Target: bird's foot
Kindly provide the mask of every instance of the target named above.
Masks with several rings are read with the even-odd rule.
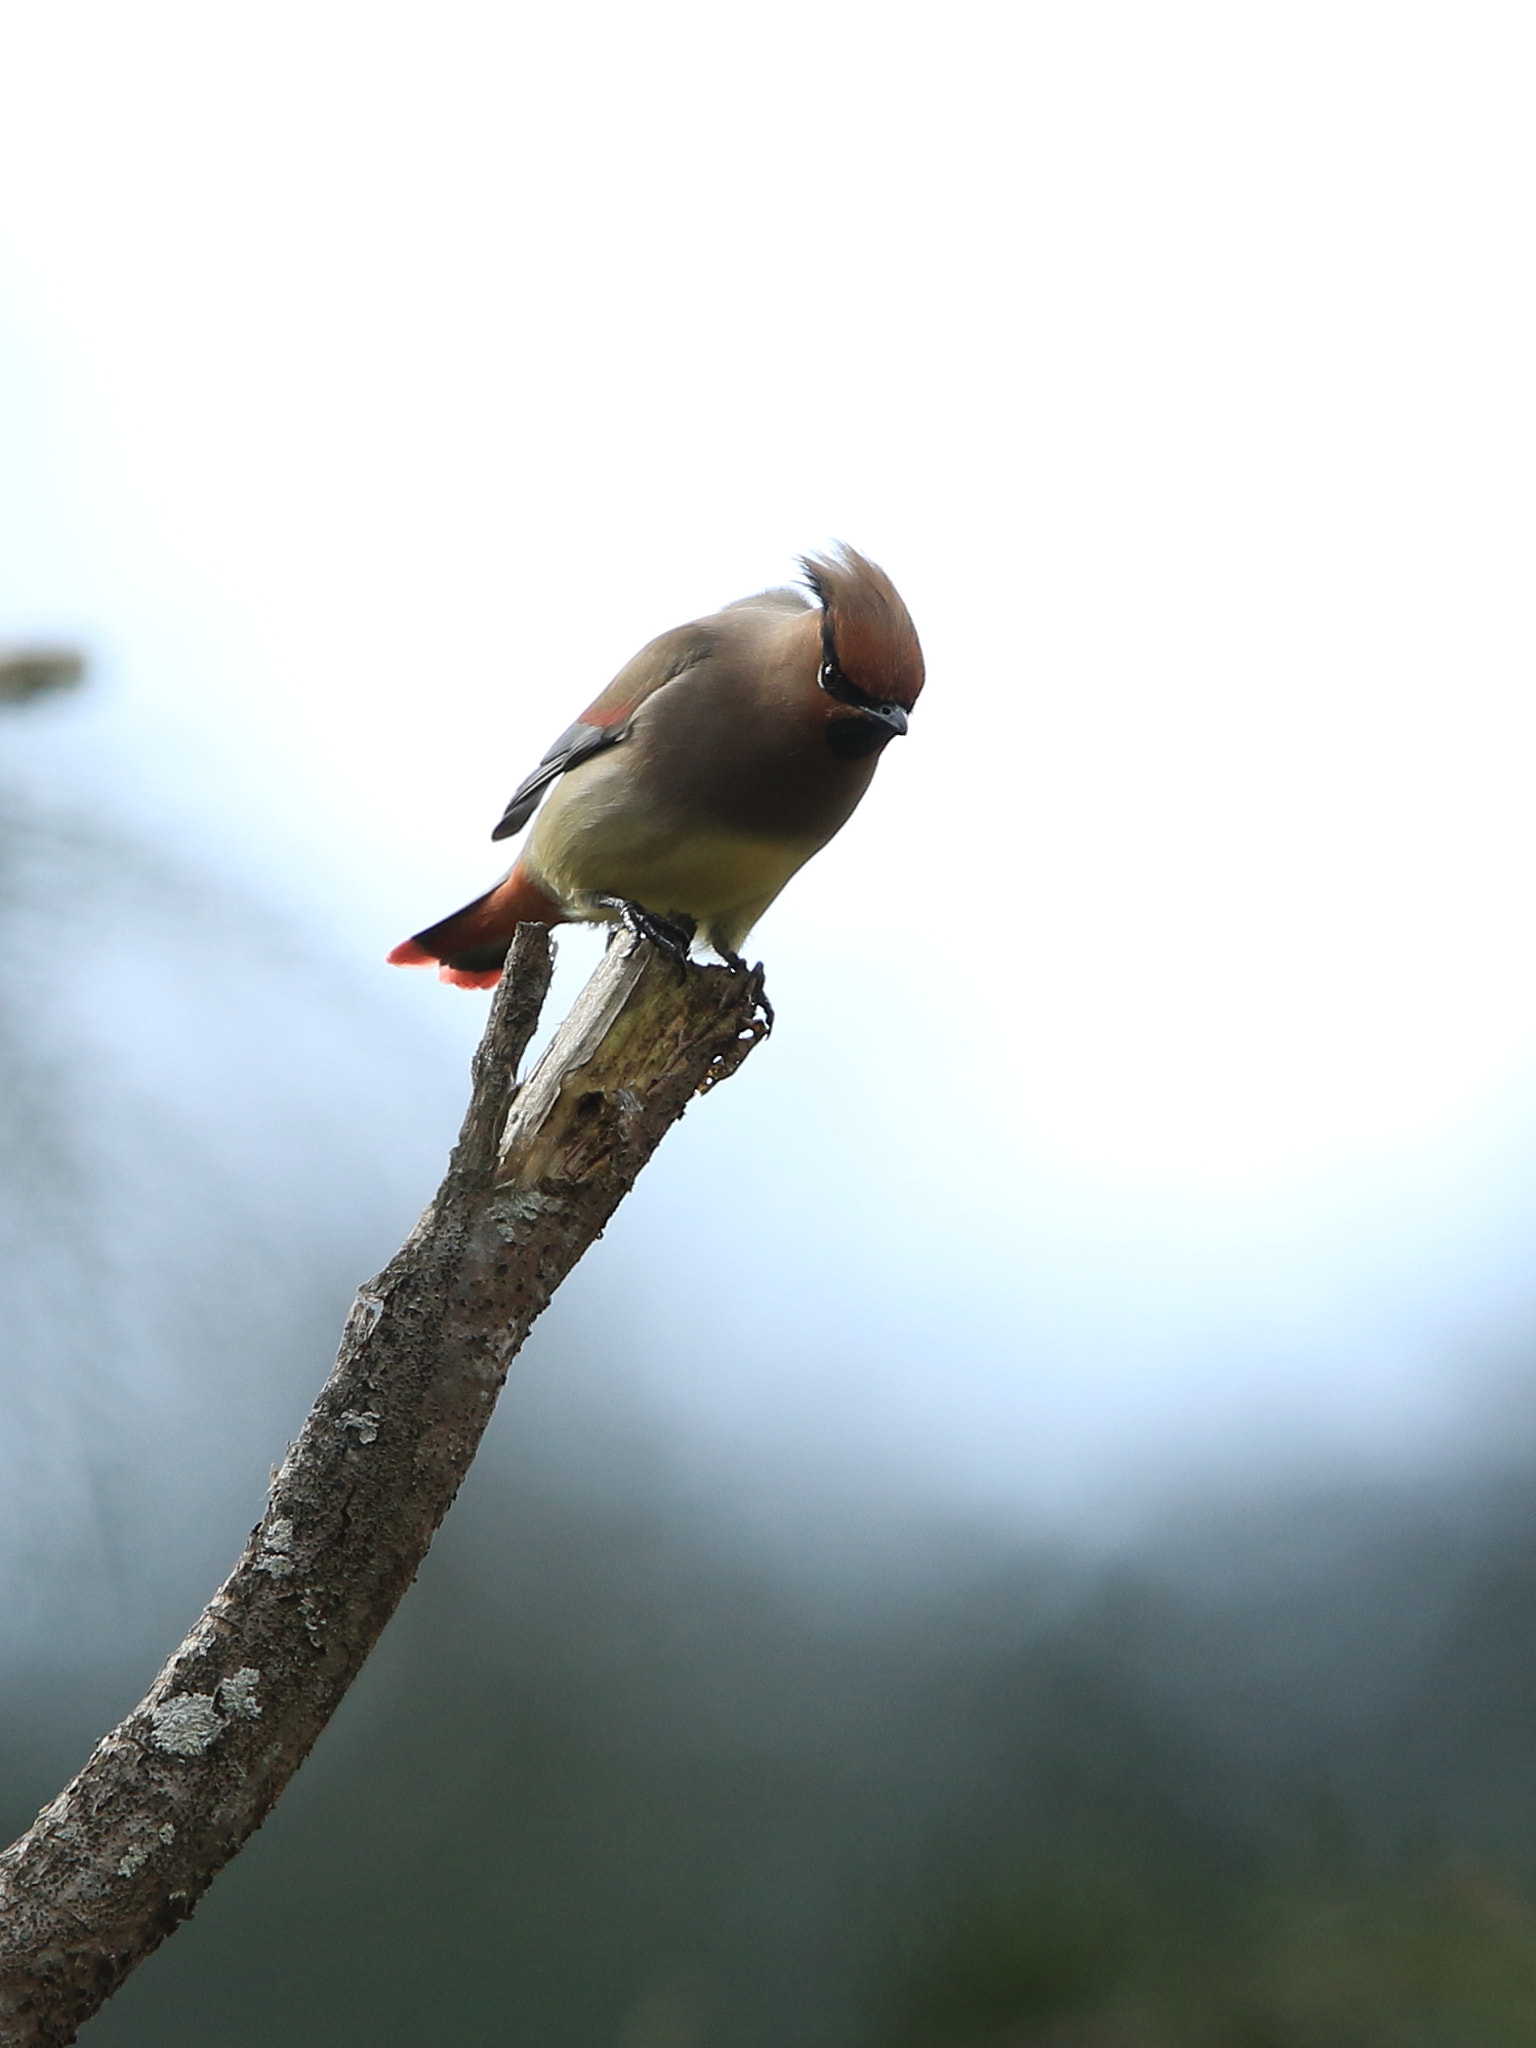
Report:
[[[734,975],[747,977],[749,995],[753,998],[762,1020],[762,1036],[771,1033],[775,1020],[775,1011],[764,990],[764,968],[761,962],[750,968],[742,955],[717,946],[717,950],[727,970]]]
[[[764,971],[761,963],[750,969],[739,955],[723,954],[726,971],[735,976],[745,977],[746,1011],[730,1040],[714,1057],[699,1087],[699,1093],[705,1093],[735,1072],[749,1051],[771,1033],[775,1019],[774,1011],[764,992]]]
[[[721,945],[715,940],[714,948],[726,970],[734,976],[747,977],[748,993],[754,1001],[761,1023],[760,1037],[771,1033],[775,1020],[775,1011],[765,992],[763,963],[759,962],[755,967],[749,967],[742,955]]]
[[[598,897],[600,907],[615,911],[620,925],[634,936],[644,938],[675,962],[680,969],[680,978],[686,974],[692,942],[696,931],[695,920],[682,915],[662,916],[631,900],[614,897]]]

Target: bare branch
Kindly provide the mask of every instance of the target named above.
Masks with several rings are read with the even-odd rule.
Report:
[[[731,1072],[766,1029],[759,977],[674,964],[641,939],[618,937],[525,1086],[514,1083],[550,983],[550,945],[544,927],[521,928],[474,1065],[473,1098],[443,1186],[398,1256],[357,1294],[334,1369],[272,1486],[265,1514],[235,1569],[137,1708],[100,1743],[83,1770],[0,1860],[0,2045],[66,2044],[139,1962],[171,1933],[272,1807],[353,1680],[414,1575],[471,1462],[512,1358],[559,1283],[601,1231],[664,1133],[698,1090]]]

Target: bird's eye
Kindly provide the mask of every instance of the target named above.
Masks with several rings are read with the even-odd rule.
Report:
[[[818,675],[818,681],[821,688],[836,700],[852,706],[863,706],[869,703],[867,696],[848,680],[834,660],[828,658],[822,662]]]

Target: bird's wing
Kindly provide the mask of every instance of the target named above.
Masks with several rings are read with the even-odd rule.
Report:
[[[619,673],[587,710],[554,742],[537,767],[518,787],[491,836],[498,841],[516,834],[528,823],[548,786],[561,775],[598,752],[623,740],[640,705],[659,689],[708,656],[714,643],[705,621],[674,629],[649,643]]]
[[[528,823],[548,786],[565,771],[616,741],[622,734],[583,720],[569,726],[545,755],[537,768],[518,786],[491,836],[494,841],[512,837]]]

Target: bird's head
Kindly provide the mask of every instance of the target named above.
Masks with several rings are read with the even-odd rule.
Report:
[[[839,544],[827,553],[801,559],[807,585],[821,605],[821,660],[816,681],[829,700],[827,734],[833,753],[850,760],[870,755],[907,730],[907,717],[922,689],[925,675],[921,646],[904,603],[884,571],[846,545]]]

